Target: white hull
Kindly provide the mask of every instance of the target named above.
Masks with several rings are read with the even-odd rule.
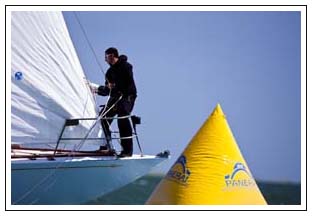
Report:
[[[39,158],[35,160],[25,159],[12,159],[12,174],[11,178],[12,184],[11,188],[12,192],[12,204],[83,204],[98,197],[113,191],[132,182],[138,178],[148,173],[156,165],[167,159],[166,157],[148,156],[143,156],[135,155],[128,158],[115,159],[117,157],[103,156],[77,157],[58,157],[53,160],[49,160],[46,158]]]

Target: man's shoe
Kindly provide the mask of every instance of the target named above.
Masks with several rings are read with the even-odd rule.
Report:
[[[109,151],[108,149],[108,156],[117,156],[117,154],[115,150],[114,149],[110,149]]]

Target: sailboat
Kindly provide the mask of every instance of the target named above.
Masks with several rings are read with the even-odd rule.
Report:
[[[154,155],[135,154],[131,157],[119,158],[114,155],[103,152],[96,151],[106,139],[99,123],[96,104],[93,95],[86,83],[86,79],[65,23],[62,12],[30,11],[11,11],[11,155],[11,201],[12,205],[27,204],[82,204],[113,191],[129,183],[146,174],[155,166],[168,159],[170,153],[166,152]],[[133,137],[138,139],[135,127],[138,121],[132,121],[134,130]]]

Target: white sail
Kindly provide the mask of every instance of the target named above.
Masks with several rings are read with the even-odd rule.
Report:
[[[17,11],[12,13],[11,28],[12,41],[11,50],[12,50],[11,75],[12,88],[11,105],[12,110],[11,117],[12,122],[11,129],[11,134],[12,144],[48,147],[51,144],[56,143],[63,127],[65,120],[71,118],[96,118],[96,109],[93,97],[84,80],[84,74],[67,29],[63,16],[61,12],[31,12]],[[80,121],[79,127],[71,126],[64,131],[64,137],[84,137],[93,121]],[[96,129],[93,134],[99,132]]]
[[[84,74],[68,32],[61,12],[33,12],[17,11],[11,13],[11,50],[12,55],[11,60],[11,136],[12,144],[19,144],[12,147],[11,152],[11,201],[12,205],[25,204],[81,204],[113,191],[125,185],[146,174],[150,169],[168,158],[168,154],[152,156],[148,155],[135,155],[125,158],[117,158],[104,151],[74,151],[78,150],[97,150],[99,144],[103,144],[104,140],[98,123],[88,138],[101,138],[98,140],[90,139],[84,142],[71,138],[85,138],[95,121],[79,121],[79,126],[67,126],[62,138],[69,138],[73,140],[62,140],[58,148],[64,151],[53,151],[67,119],[97,118],[96,108],[92,93],[85,82]]]

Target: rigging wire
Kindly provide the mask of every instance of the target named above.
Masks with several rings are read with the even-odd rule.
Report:
[[[29,189],[21,196],[16,200],[11,202],[14,204],[17,204],[23,200],[36,190],[37,188],[47,181],[54,175],[64,162],[65,161],[60,161],[60,162],[56,164],[55,169],[48,174],[44,177],[32,187]],[[95,121],[91,127],[87,132],[83,140],[79,143],[75,145],[71,152],[70,157],[77,150],[81,149],[81,148],[85,142],[85,141],[90,134],[97,122],[107,114],[117,103],[121,98],[121,96],[115,103],[104,112],[100,115],[98,117]],[[96,55],[95,51],[90,41],[82,24],[76,12],[73,12],[76,19],[81,29],[89,47],[96,61],[96,62],[100,69],[103,75],[105,76],[105,74],[104,70],[103,70],[99,60]],[[110,92],[107,100],[107,102],[110,97]],[[32,202],[35,202],[39,200],[36,200]]]
[[[85,30],[78,16],[77,12],[74,11],[74,16],[77,21],[86,41],[95,59],[97,64],[100,69],[100,70],[105,77],[105,73],[104,70],[103,70],[99,60],[93,47]],[[97,104],[97,101],[96,96],[94,92],[92,92],[93,99],[95,104]],[[90,132],[93,128],[96,125],[92,125],[91,128],[87,134],[86,137],[88,136]],[[78,146],[79,150],[82,146],[84,142],[83,140],[83,143],[78,145],[79,147]],[[73,150],[73,151],[76,150],[75,146]],[[86,81],[87,82],[89,82],[87,78]]]
[[[83,26],[76,12],[75,11],[73,12],[78,23],[88,44],[89,47],[92,52],[99,67],[104,76],[105,76],[105,72],[103,70],[99,60],[91,43]],[[79,150],[81,148],[83,144],[82,145],[78,145]],[[93,95],[95,101],[96,103],[96,97]],[[101,118],[105,115],[101,115],[99,117]],[[108,124],[110,129],[111,129],[111,125],[109,124]],[[90,128],[92,129],[94,126],[94,125]],[[108,101],[107,99],[106,106]],[[108,100],[110,97],[109,95]],[[87,134],[86,136],[88,136]]]
[[[94,122],[93,124],[86,134],[82,141],[79,143],[74,147],[72,152],[79,150],[80,150],[83,145],[90,134],[91,132],[94,128],[98,121],[100,121],[114,106],[116,106],[117,103],[121,100],[122,96],[123,95],[121,95],[116,102],[115,102],[109,107],[108,107],[107,111],[105,108],[104,112],[102,112]],[[109,95],[107,99],[106,105],[109,99],[110,99],[111,91],[110,89]]]
[[[76,19],[81,29],[86,40],[88,45],[92,52],[98,65],[100,69],[103,74],[104,76],[105,74],[104,70],[103,70],[99,60],[96,55],[95,51],[91,43],[83,26],[76,12],[75,11],[73,12]]]
[[[84,28],[78,16],[77,12],[74,11],[74,16],[77,21],[82,32],[93,55],[100,70],[104,76],[105,78],[105,73],[98,58],[94,49]],[[93,100],[96,107],[97,102],[97,98],[94,92],[92,92]],[[89,84],[89,80],[86,78],[85,77],[88,86]]]
[[[32,187],[29,189],[21,196],[16,200],[11,202],[13,203],[13,205],[19,203],[26,198],[36,190],[40,186],[51,178],[57,171],[66,161],[61,161],[57,163],[56,164],[55,169],[52,169],[52,171],[44,177]],[[82,140],[77,144],[76,144],[72,150],[69,155],[69,157],[74,155],[74,152],[80,149],[98,121],[106,115],[119,101],[122,97],[122,95],[117,101],[97,118],[90,129],[88,131],[85,136],[83,140]]]

